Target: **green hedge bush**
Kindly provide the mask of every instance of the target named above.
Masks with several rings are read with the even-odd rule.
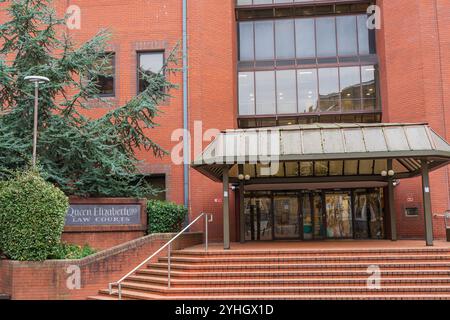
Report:
[[[59,245],[69,204],[68,199],[63,192],[50,183],[45,181],[38,172],[32,171],[17,172],[12,179],[1,183],[0,194],[0,249],[9,259],[18,260],[43,261],[54,252],[55,248]]]
[[[181,205],[177,205],[173,203],[155,200],[149,200],[147,205],[148,221],[148,234],[157,233],[167,233],[176,232],[180,231],[183,222],[187,214],[187,209]]]
[[[88,245],[81,246],[77,245],[64,243],[61,243],[55,247],[53,251],[48,257],[48,259],[81,259],[90,255],[95,254],[93,253],[97,252]]]

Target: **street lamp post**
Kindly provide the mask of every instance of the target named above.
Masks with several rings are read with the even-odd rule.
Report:
[[[34,118],[33,139],[33,150],[32,165],[34,169],[36,166],[36,156],[38,123],[38,106],[39,84],[41,83],[45,83],[50,81],[47,77],[39,76],[26,76],[24,79],[31,82],[35,84],[35,93],[34,114]]]

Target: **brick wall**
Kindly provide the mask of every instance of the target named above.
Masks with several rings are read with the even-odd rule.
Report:
[[[118,280],[153,253],[175,235],[173,234],[154,234],[146,237],[131,241],[80,260],[50,260],[42,262],[24,262],[5,260],[0,260],[0,292],[9,294],[13,300],[65,300],[84,299],[89,296],[97,293],[99,289],[104,289],[108,287],[108,283]],[[173,244],[172,249],[180,249],[203,243],[203,233],[189,233],[181,235]],[[73,265],[78,266],[81,272],[81,290],[69,290],[66,284],[69,275],[66,271],[68,267]]]
[[[405,0],[380,0],[376,3],[381,6],[382,20],[382,28],[378,32],[377,36],[381,75],[381,88],[383,108],[383,122],[427,122],[438,134],[450,141],[450,64],[449,60],[450,38],[450,18],[448,14],[450,10],[450,2],[446,0],[413,1]],[[421,178],[416,178],[402,181],[396,189],[395,196],[399,236],[405,238],[414,238],[423,237],[424,232],[423,209],[420,205],[420,216],[416,218],[406,217],[403,209],[412,196],[418,202],[422,203]],[[450,208],[450,197],[449,166],[431,173],[431,192],[433,213],[441,214]],[[441,216],[433,219],[435,237],[441,238],[445,236],[444,222]]]

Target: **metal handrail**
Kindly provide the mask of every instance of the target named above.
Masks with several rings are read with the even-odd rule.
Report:
[[[205,251],[208,252],[208,223],[212,222],[212,214],[205,213],[203,212],[188,225],[177,234],[170,240],[159,249],[141,263],[136,267],[116,282],[109,283],[109,292],[110,296],[113,293],[112,286],[115,285],[118,287],[118,297],[120,301],[122,297],[122,282],[127,278],[134,273],[144,265],[167,247],[168,247],[168,288],[170,288],[170,283],[171,277],[170,279],[171,265],[171,243],[198,221],[201,217],[205,216]],[[208,216],[211,216],[211,220],[208,220]]]

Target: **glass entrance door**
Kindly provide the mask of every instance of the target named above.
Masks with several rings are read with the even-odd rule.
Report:
[[[354,222],[355,230],[355,238],[360,239],[384,239],[383,203],[383,193],[378,190],[370,190],[362,189],[354,191],[354,202],[355,224]]]
[[[300,220],[299,211],[299,199],[298,194],[295,193],[291,194],[283,194],[285,195],[276,194],[273,199],[274,203],[274,235],[275,239],[299,239],[301,236]]]
[[[326,193],[325,198],[327,226],[327,237],[337,239],[352,238],[353,234],[352,222],[351,201],[351,196],[350,192],[338,192],[334,193]]]
[[[271,198],[268,196],[256,196],[245,198],[244,203],[245,231],[245,240],[272,240],[272,226],[271,203]]]

